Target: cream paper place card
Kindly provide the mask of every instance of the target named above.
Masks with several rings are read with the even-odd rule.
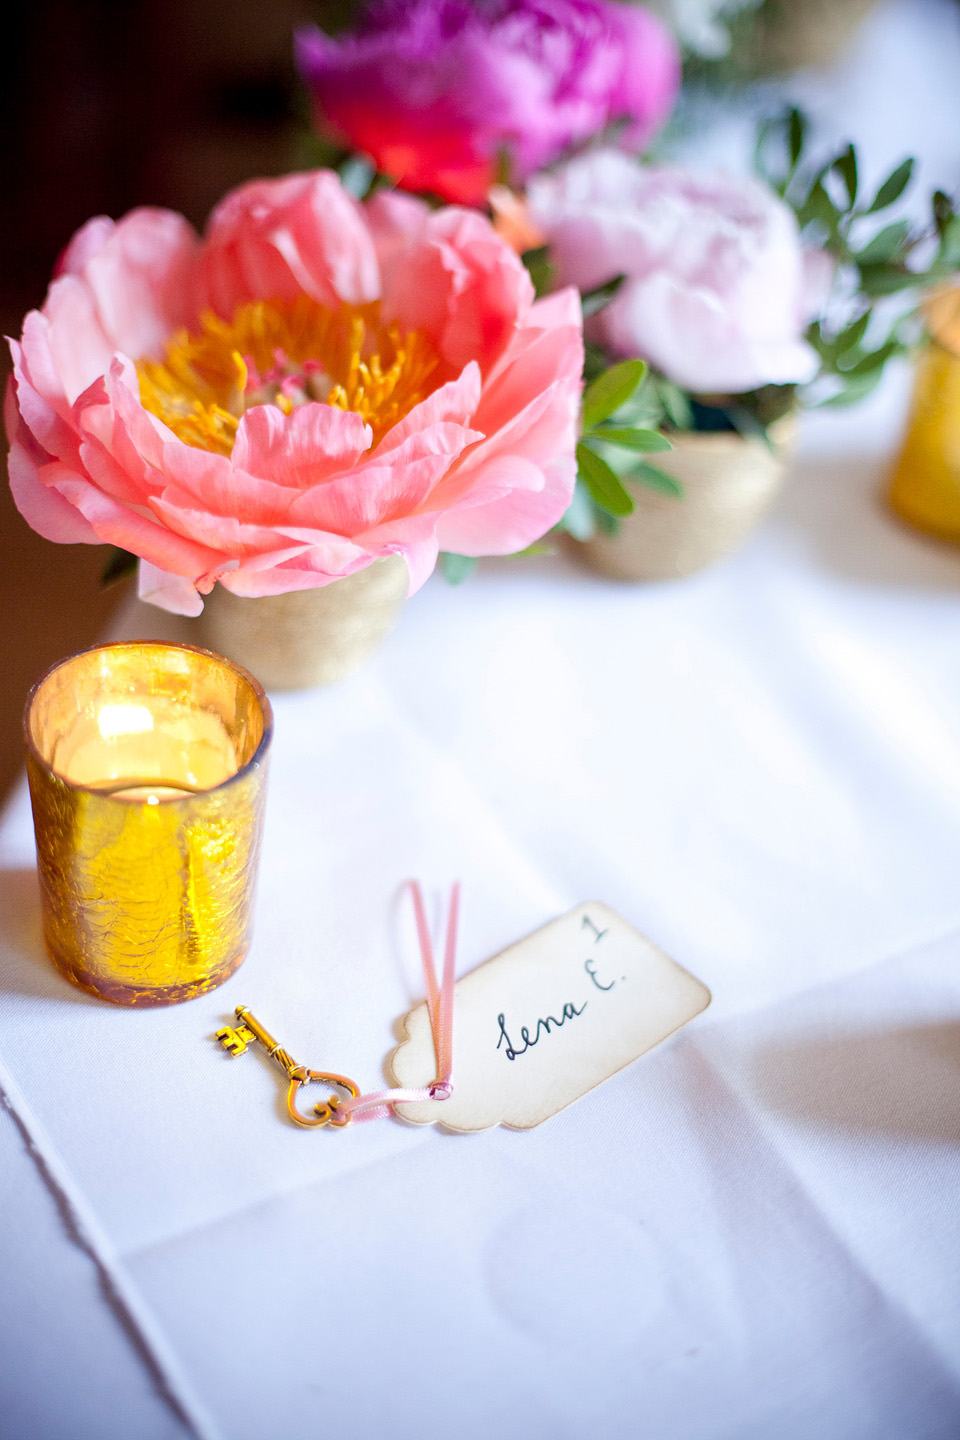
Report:
[[[412,1124],[438,1124],[457,1133],[478,1131],[500,1124],[513,1129],[529,1129],[552,1116],[661,1042],[706,1008],[711,998],[709,990],[603,903],[587,901],[512,946],[457,981],[454,994],[454,1067],[452,1096],[447,1101],[397,1104],[396,1113]],[[393,1084],[405,1087],[428,1086],[437,1070],[428,1008],[424,1002],[404,1017],[406,1038],[388,1059]]]

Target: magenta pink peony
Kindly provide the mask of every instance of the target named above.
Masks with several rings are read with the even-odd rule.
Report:
[[[536,177],[527,190],[531,218],[549,240],[558,281],[589,290],[623,273],[627,279],[611,303],[594,319],[597,339],[615,355],[644,357],[671,380],[694,393],[738,394],[766,385],[809,381],[819,368],[816,355],[803,338],[809,310],[811,272],[803,252],[794,215],[766,186],[750,178],[640,165],[613,149],[582,156],[554,174]]]
[[[382,0],[368,6],[356,32],[332,39],[315,28],[301,31],[297,40],[297,62],[314,95],[320,124],[352,149],[365,153],[406,189],[428,191],[460,204],[482,205],[494,178],[500,151],[508,151],[515,179],[521,180],[573,144],[590,138],[613,121],[626,121],[625,142],[638,149],[669,114],[679,85],[679,59],[675,44],[661,22],[641,7],[591,0]]]
[[[363,207],[346,194],[335,175],[322,171],[249,183],[225,197],[201,241],[178,214],[149,208],[90,222],[70,242],[42,309],[26,316],[7,396],[11,488],[21,513],[40,534],[59,542],[108,542],[141,556],[141,594],[168,609],[194,615],[217,580],[238,595],[256,596],[324,585],[390,554],[405,558],[414,590],[428,578],[440,548],[467,555],[506,554],[528,546],[556,522],[572,497],[582,362],[581,320],[575,291],[536,301],[522,263],[478,213],[451,208],[432,212],[413,197],[381,195]]]

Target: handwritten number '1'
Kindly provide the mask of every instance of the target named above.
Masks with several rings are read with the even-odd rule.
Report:
[[[581,928],[590,928],[594,933],[595,939],[594,943],[597,943],[602,937],[608,933],[608,929],[598,930],[594,922],[585,914],[582,919]]]

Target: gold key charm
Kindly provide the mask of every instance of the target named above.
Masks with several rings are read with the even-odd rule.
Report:
[[[286,1103],[287,1112],[294,1123],[303,1127],[312,1128],[330,1124],[340,1128],[349,1124],[350,1116],[338,1113],[342,1096],[334,1092],[314,1107],[314,1117],[306,1116],[296,1108],[295,1097],[302,1086],[316,1082],[335,1086],[355,1099],[359,1094],[359,1088],[350,1080],[338,1074],[311,1070],[297,1063],[245,1006],[237,1006],[235,1013],[239,1025],[224,1027],[216,1032],[216,1038],[230,1054],[236,1056],[242,1054],[253,1040],[260,1043],[285,1072],[289,1081]]]

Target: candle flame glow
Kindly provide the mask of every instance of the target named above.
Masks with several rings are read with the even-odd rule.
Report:
[[[151,712],[146,706],[136,705],[103,705],[98,716],[98,727],[103,740],[112,740],[121,736],[151,732],[154,728],[154,718]]]

